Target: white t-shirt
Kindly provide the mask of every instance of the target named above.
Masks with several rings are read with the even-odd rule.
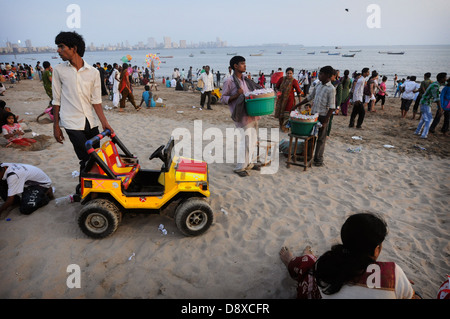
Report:
[[[38,184],[43,187],[49,188],[52,182],[50,178],[40,169],[34,166],[25,164],[15,163],[4,163],[0,166],[4,167],[8,167],[5,172],[3,179],[7,181],[8,187],[8,197],[23,193],[25,187]]]
[[[403,94],[402,93],[402,98],[405,99],[410,100],[414,99],[415,94],[413,91],[418,89],[420,88],[420,84],[419,84],[414,81],[408,81],[401,85],[402,88],[405,88],[405,90]]]
[[[323,299],[410,299],[413,297],[414,291],[409,281],[400,266],[395,263],[395,289],[393,290],[382,289],[372,288],[356,285],[344,285],[336,294],[328,295],[321,293]]]

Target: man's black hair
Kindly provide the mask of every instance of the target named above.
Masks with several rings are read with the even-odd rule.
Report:
[[[431,77],[431,73],[429,72],[428,72],[424,74],[424,77],[429,78]]]
[[[333,67],[331,66],[325,66],[320,69],[320,72],[325,74],[329,76],[330,78],[333,75],[334,71]]]
[[[234,71],[234,65],[236,64],[240,64],[238,63],[246,61],[244,57],[240,56],[234,56],[234,57],[230,59],[230,66]]]
[[[44,61],[43,64],[44,69],[48,68],[49,66],[50,68],[50,63],[48,61]]]
[[[63,44],[70,48],[74,48],[75,47],[77,48],[77,52],[80,57],[84,57],[85,47],[85,42],[82,36],[76,32],[74,31],[70,32],[66,32],[62,31],[56,36],[55,41],[55,45]]]
[[[443,72],[441,74],[440,72],[437,76],[437,81],[440,82],[441,82],[441,81],[446,79],[447,73]]]
[[[361,74],[363,74],[369,71],[369,68],[363,68],[361,72]]]

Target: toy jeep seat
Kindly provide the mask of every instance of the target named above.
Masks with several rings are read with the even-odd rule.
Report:
[[[106,162],[113,172],[117,175],[128,175],[140,167],[138,163],[133,162],[129,163],[124,163],[121,156],[118,152],[116,145],[112,141],[108,141],[103,144],[101,149],[105,156]]]
[[[120,173],[115,171],[109,160],[108,161],[109,158],[104,150],[100,149],[95,149],[95,152],[103,162],[111,168],[113,172],[117,177],[121,178],[123,186],[126,190],[129,187],[130,183],[133,178],[137,173],[139,171],[140,165],[138,164],[131,166],[127,167],[129,168],[127,172],[125,172],[125,170]],[[94,173],[98,171],[98,173],[103,175],[107,175],[107,173],[103,170],[101,166],[97,164],[93,166],[90,172]]]

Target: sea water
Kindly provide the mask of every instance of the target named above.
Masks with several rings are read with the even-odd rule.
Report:
[[[115,51],[99,51],[85,52],[84,58],[88,63],[93,64],[98,62],[111,64],[115,63],[122,64],[122,57],[129,55],[133,56],[130,65],[142,68],[147,66],[146,55],[155,54],[161,57],[172,57],[155,60],[155,66],[160,68],[155,71],[156,78],[170,77],[175,67],[184,71],[186,75],[191,65],[195,76],[195,73],[207,64],[215,74],[218,70],[223,76],[228,70],[229,62],[232,57],[231,52],[245,57],[248,72],[257,80],[259,73],[263,72],[266,76],[267,81],[272,69],[276,72],[279,67],[284,71],[288,67],[293,67],[295,78],[302,69],[311,71],[318,70],[321,66],[329,65],[341,71],[341,77],[346,69],[352,73],[366,67],[388,77],[388,83],[393,81],[393,77],[396,73],[400,79],[413,75],[417,76],[417,81],[422,81],[424,73],[430,72],[434,81],[438,72],[446,72],[450,74],[450,45],[428,46],[375,46],[327,47],[307,47],[296,45],[287,45],[285,46],[261,46],[210,48],[163,49]],[[53,66],[62,62],[57,53],[37,53],[33,54],[0,55],[0,62],[29,64],[34,67],[37,61],[49,61]],[[382,52],[399,52],[405,52],[404,55],[389,55]],[[320,51],[329,51],[329,53],[340,53],[340,55],[330,55]],[[344,54],[355,54],[355,57],[343,57]],[[313,52],[316,54],[307,54]],[[257,56],[253,54],[262,54]]]

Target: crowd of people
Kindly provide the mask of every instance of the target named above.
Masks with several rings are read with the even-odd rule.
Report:
[[[150,69],[141,70],[126,63],[109,65],[97,63],[91,66],[83,59],[85,46],[82,36],[74,32],[61,32],[55,37],[58,53],[64,62],[53,67],[45,60],[41,68],[39,61],[35,69],[50,100],[49,106],[53,119],[53,134],[57,143],[65,143],[65,134],[69,137],[82,172],[89,158],[85,146],[86,141],[99,134],[99,125],[105,130],[114,131],[103,112],[102,96],[110,95],[114,106],[122,113],[127,99],[138,112],[143,103],[151,107],[153,102],[152,85],[157,89],[154,73]],[[295,257],[286,246],[280,250],[280,257],[292,277],[298,280],[298,298],[416,298],[416,294],[401,268],[395,262],[377,262],[387,231],[387,224],[378,216],[367,213],[359,213],[349,217],[342,226],[341,233],[342,244],[335,245],[320,257],[315,256],[310,247],[306,247],[301,256]],[[342,77],[340,71],[328,65],[312,72],[301,69],[296,80],[292,66],[272,73],[269,78],[270,86],[275,90],[277,97],[274,115],[279,121],[280,129],[287,132],[290,114],[293,110],[300,110],[305,107],[308,114],[318,114],[319,126],[313,158],[315,166],[324,166],[326,141],[331,129],[333,116],[340,114],[347,116],[352,105],[349,123],[350,128],[362,129],[366,111],[376,113],[376,104],[381,101],[381,110],[384,110],[387,76],[379,77],[378,72],[365,67],[360,72],[344,70]],[[257,131],[260,117],[248,115],[245,110],[245,94],[266,86],[267,79],[262,71],[256,83],[247,71],[246,60],[241,56],[234,56],[230,59],[228,72],[223,79],[221,102],[229,107],[230,115],[236,128],[246,133],[238,142],[238,152],[242,157],[233,170],[239,177],[248,177],[251,171],[261,171],[261,166],[256,159]],[[401,98],[401,118],[405,118],[414,101],[412,120],[420,106],[420,121],[415,133],[426,139],[429,132],[434,133],[441,117],[444,116],[443,134],[448,134],[449,118],[450,80],[445,72],[437,74],[435,82],[431,81],[431,74],[426,73],[420,85],[414,76],[394,82]],[[38,168],[30,165],[17,163],[0,163],[0,195],[4,200],[0,212],[21,201],[21,213],[28,214],[47,204],[53,197],[50,178]],[[12,144],[29,145],[35,141],[23,137],[24,133],[16,117],[2,100],[0,106],[0,117],[3,136]],[[197,84],[201,82],[201,108],[207,103],[207,110],[211,110],[211,92],[222,84],[220,72],[215,72],[207,65],[197,71]],[[2,66],[2,74],[14,82],[26,76],[32,77],[32,68],[13,64],[9,67]],[[175,68],[170,82],[175,81],[175,89],[179,83],[193,83],[193,72],[191,66],[188,73]],[[134,85],[144,85],[145,90],[138,106],[132,92]],[[32,207],[24,199],[30,191],[35,198],[40,198],[40,202]],[[83,85],[77,85],[77,72],[82,72]],[[435,102],[437,110],[433,120],[431,109]],[[373,281],[371,277],[374,269],[380,277]],[[74,190],[79,199],[81,185]]]

